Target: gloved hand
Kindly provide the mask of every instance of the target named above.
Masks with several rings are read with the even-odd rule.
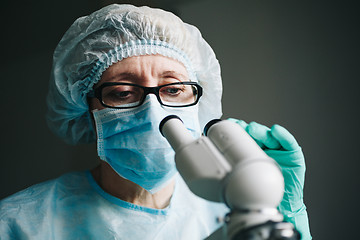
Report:
[[[295,138],[284,128],[278,125],[273,125],[270,129],[263,125],[253,122],[248,124],[244,121],[235,119],[227,119],[237,123],[245,129],[248,134],[252,137],[265,152],[270,157],[274,159],[279,164],[283,174],[285,182],[285,189],[283,199],[278,207],[280,212],[284,215],[285,220],[294,224],[295,228],[301,233],[303,239],[311,239],[307,214],[303,199],[303,191],[305,176],[305,162],[303,153]]]

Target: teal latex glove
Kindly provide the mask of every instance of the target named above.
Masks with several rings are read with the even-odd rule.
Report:
[[[296,229],[301,233],[302,237],[301,239],[312,239],[310,233],[307,213],[305,205],[303,201],[303,190],[305,178],[305,169],[306,171],[304,156],[301,148],[292,134],[289,133],[284,127],[277,125],[273,125],[271,129],[263,125],[253,122],[248,124],[244,121],[235,119],[227,119],[237,123],[245,129],[246,131],[257,143],[265,152],[270,157],[274,159],[279,165],[283,174],[285,182],[285,189],[283,199],[278,207],[280,212],[284,215],[285,221],[293,223]]]

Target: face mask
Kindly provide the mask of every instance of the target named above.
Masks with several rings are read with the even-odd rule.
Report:
[[[110,165],[120,176],[137,184],[152,193],[161,189],[177,172],[174,159],[174,152],[168,142],[161,134],[159,130],[159,124],[164,117],[174,114],[179,116],[183,121],[185,125],[192,133],[194,137],[199,137],[201,132],[199,124],[197,106],[181,108],[172,108],[161,106],[155,96],[149,95],[146,100],[141,106],[131,109],[114,109],[108,108],[100,110],[94,110],[93,113],[96,125],[98,138],[97,147],[99,157]]]

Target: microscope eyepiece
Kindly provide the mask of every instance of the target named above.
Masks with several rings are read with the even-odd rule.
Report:
[[[165,124],[168,120],[176,118],[180,120],[182,122],[183,122],[179,116],[175,115],[169,115],[167,116],[161,121],[159,125],[159,129],[160,133],[164,136],[162,129],[163,130],[164,123]]]
[[[206,137],[207,135],[207,133],[210,128],[210,127],[219,122],[223,120],[220,119],[214,119],[210,121],[205,125],[204,130],[203,132]]]

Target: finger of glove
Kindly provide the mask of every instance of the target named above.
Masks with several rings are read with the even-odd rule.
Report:
[[[277,139],[272,136],[270,128],[255,122],[250,122],[247,128],[248,133],[258,142],[262,143],[266,148],[271,149],[280,149],[281,147],[280,143],[277,140]]]
[[[285,150],[291,151],[296,150],[299,148],[299,144],[297,142],[295,138],[288,130],[283,127],[279,125],[276,124],[272,126],[271,130],[271,134],[280,144]]]
[[[246,128],[248,125],[245,121],[233,118],[228,118],[230,119],[226,119],[228,120],[236,123],[242,127],[242,128],[246,130]]]
[[[235,119],[233,118],[228,118],[230,119],[226,119],[236,123],[242,127],[254,140],[261,148],[264,148],[265,146],[264,144],[256,139],[255,139],[250,135],[248,130],[249,130],[248,126],[249,124],[242,120]]]

